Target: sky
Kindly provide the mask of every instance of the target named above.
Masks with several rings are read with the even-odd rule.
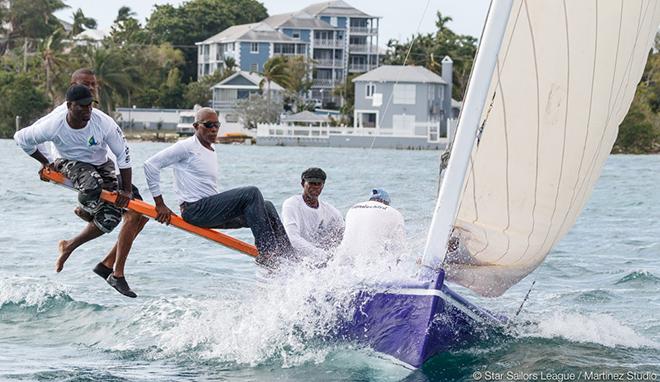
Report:
[[[381,17],[379,32],[379,45],[385,46],[390,38],[405,41],[417,33],[430,33],[435,32],[436,11],[440,10],[444,16],[450,16],[454,20],[448,25],[454,32],[479,37],[485,18],[490,0],[402,0],[395,1],[379,0],[343,0],[354,7],[368,14]],[[83,9],[84,14],[97,20],[100,29],[109,30],[120,6],[127,5],[136,12],[138,18],[142,24],[151,13],[153,5],[169,3],[176,5],[182,4],[181,0],[168,1],[164,0],[106,0],[100,1],[78,0],[63,0],[71,7],[57,13],[60,18],[68,21],[72,21],[72,13],[79,8]],[[269,15],[293,12],[320,1],[310,0],[262,0]]]

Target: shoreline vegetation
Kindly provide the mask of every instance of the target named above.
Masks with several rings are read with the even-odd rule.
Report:
[[[258,0],[191,0],[178,5],[167,4],[155,5],[150,16],[142,23],[127,5],[120,8],[108,35],[101,41],[77,40],[79,33],[97,27],[95,19],[84,16],[82,9],[72,10],[74,23],[68,29],[53,13],[69,7],[64,0],[36,1],[30,0],[13,0],[9,9],[0,10],[0,138],[11,138],[17,127],[28,126],[57,105],[62,104],[72,71],[85,66],[95,71],[100,90],[98,108],[111,115],[118,106],[149,108],[192,109],[195,104],[206,105],[212,97],[210,87],[235,71],[237,63],[230,58],[225,59],[227,68],[200,79],[196,79],[198,50],[195,44],[232,26],[257,22],[269,16],[266,8]],[[389,40],[382,64],[421,66],[440,74],[442,57],[450,56],[454,63],[453,98],[462,101],[478,43],[477,37],[454,33],[448,26],[452,19],[436,11],[436,32],[412,35],[404,41]],[[629,154],[660,153],[660,33],[651,52],[629,112],[621,124],[612,152]],[[261,75],[266,79],[285,85],[287,104],[299,104],[310,85],[311,70],[304,60],[283,60],[275,57],[267,62]],[[354,86],[351,81],[353,74],[331,91],[346,100],[340,108],[341,124],[353,125]],[[252,109],[244,119],[248,123],[274,123],[280,112],[258,113]],[[152,132],[132,132],[130,139],[149,140],[171,140],[169,131]],[[267,111],[273,109],[269,96]],[[190,28],[190,20],[195,20],[195,28]]]

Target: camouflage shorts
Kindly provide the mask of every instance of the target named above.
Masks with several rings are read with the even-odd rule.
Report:
[[[110,232],[120,223],[122,211],[119,207],[109,203],[103,202],[100,198],[101,190],[114,191],[118,190],[118,182],[115,170],[114,163],[110,160],[100,165],[93,165],[88,163],[63,159],[59,158],[54,163],[55,169],[60,172],[72,181],[73,185],[78,192],[78,200],[82,209],[93,215],[93,222],[100,230],[106,233]]]

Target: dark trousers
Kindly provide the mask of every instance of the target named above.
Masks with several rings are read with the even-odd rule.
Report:
[[[255,243],[260,255],[267,257],[286,255],[293,253],[289,239],[273,204],[269,201],[265,201],[259,189],[253,186],[233,189],[201,199],[195,202],[182,204],[182,218],[187,222],[200,227],[209,228],[231,229],[236,228],[250,228],[255,238]]]

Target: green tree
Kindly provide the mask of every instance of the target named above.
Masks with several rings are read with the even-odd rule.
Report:
[[[234,57],[228,56],[229,57],[224,57],[224,64],[225,70],[228,70],[232,72],[232,73],[235,72],[237,65],[236,61]]]
[[[643,111],[643,107],[639,102],[635,102],[632,106],[628,113],[619,127],[619,132],[613,150],[615,152],[632,153],[636,154],[647,153],[657,150],[657,142],[658,136],[647,114]]]
[[[234,69],[226,69],[222,71],[217,69],[212,75],[206,76],[197,81],[188,83],[185,88],[184,95],[184,108],[191,108],[197,105],[207,106],[212,98],[212,92],[211,87],[235,73]]]
[[[118,11],[118,12],[116,19],[115,17],[114,24],[118,24],[125,21],[130,19],[134,19],[137,14],[136,12],[132,11],[130,7],[126,6],[122,6]]]
[[[16,46],[10,43],[20,39],[25,39],[30,40],[46,38],[51,35],[58,29],[64,28],[61,23],[54,14],[54,12],[68,7],[62,0],[12,0],[9,8],[6,12],[6,20],[11,27],[9,35],[10,46]]]
[[[261,95],[255,94],[246,99],[240,100],[236,103],[235,109],[243,122],[245,128],[251,129],[256,128],[258,123],[275,123],[278,119],[283,106],[279,101],[276,102],[268,101]]]
[[[134,86],[134,82],[130,74],[133,69],[126,65],[126,60],[122,57],[120,50],[112,47],[102,47],[100,48],[91,48],[87,52],[84,58],[86,66],[90,67],[95,73],[99,89],[100,108],[107,113],[111,113],[115,108],[116,101],[127,96]]]
[[[169,4],[157,5],[149,18],[146,27],[156,42],[168,42],[174,46],[183,50],[186,57],[186,64],[183,70],[182,77],[185,82],[189,82],[196,77],[197,69],[196,65],[197,55],[197,48],[193,43],[202,41],[234,25],[256,22],[268,16],[266,9],[258,0],[191,0],[178,7]]]
[[[57,102],[58,98],[54,91],[53,86],[57,69],[63,66],[65,59],[62,54],[63,42],[63,29],[58,29],[41,43],[40,52],[45,73],[45,90],[47,95],[49,95],[53,103]]]
[[[274,82],[283,87],[286,88],[290,87],[290,77],[286,58],[282,56],[274,56],[265,62],[262,74],[263,78],[259,84],[260,89],[266,89],[267,101],[270,102],[271,98],[271,84]]]
[[[12,137],[15,131],[15,122],[16,116],[20,116],[22,127],[26,126],[33,122],[45,113],[49,105],[49,101],[47,97],[43,92],[39,90],[31,75],[27,73],[19,73],[2,71],[0,74],[0,103],[0,137],[7,138]]]
[[[343,83],[340,84],[333,89],[333,95],[344,99],[344,104],[339,108],[342,115],[340,123],[350,126],[353,126],[353,121],[355,97],[355,87],[353,81],[353,79],[360,75],[360,73],[354,73],[348,75]]]
[[[71,34],[75,36],[82,32],[86,29],[94,29],[98,26],[96,20],[90,17],[86,17],[80,8],[73,13],[73,22]]]

